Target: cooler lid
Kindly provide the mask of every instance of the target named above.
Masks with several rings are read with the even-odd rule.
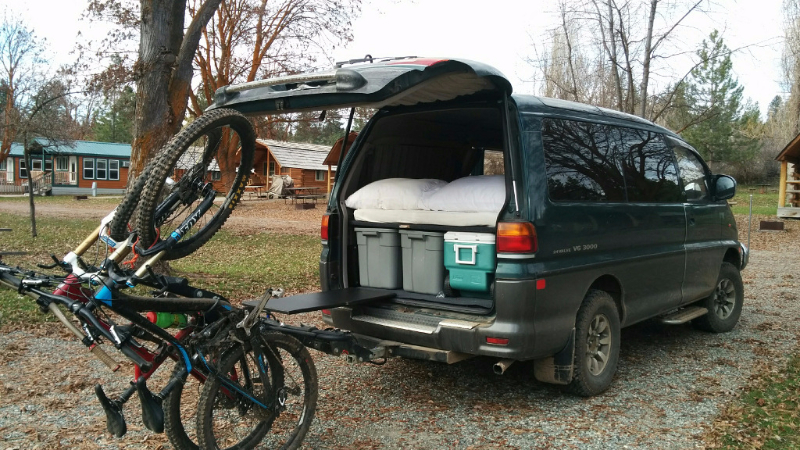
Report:
[[[495,244],[496,240],[495,234],[487,233],[463,232],[447,232],[444,236],[445,241],[464,243],[476,243]]]

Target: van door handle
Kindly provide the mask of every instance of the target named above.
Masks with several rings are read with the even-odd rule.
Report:
[[[688,224],[691,226],[694,226],[695,224],[695,219],[692,217],[691,216],[688,220]]]

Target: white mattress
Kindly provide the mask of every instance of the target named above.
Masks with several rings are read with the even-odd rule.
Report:
[[[455,212],[420,210],[394,210],[372,209],[358,209],[353,212],[355,220],[368,222],[381,223],[422,224],[452,226],[487,226],[495,228],[499,212]]]

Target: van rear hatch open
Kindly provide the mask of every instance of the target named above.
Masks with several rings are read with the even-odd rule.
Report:
[[[379,108],[385,106],[408,105],[446,100],[483,91],[498,91],[511,95],[512,89],[511,84],[500,72],[488,65],[465,60],[411,57],[377,60],[372,62],[342,66],[329,71],[281,77],[219,88],[215,93],[214,102],[208,109],[231,108],[246,114],[286,113],[337,108],[364,107]]]

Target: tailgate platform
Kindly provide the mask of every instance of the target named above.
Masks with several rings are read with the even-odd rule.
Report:
[[[395,297],[396,293],[389,290],[359,287],[296,295],[270,299],[266,306],[269,311],[285,314],[295,314],[345,306],[351,306],[372,301],[389,299]],[[243,301],[243,306],[247,309],[251,309],[257,305],[258,300]]]

